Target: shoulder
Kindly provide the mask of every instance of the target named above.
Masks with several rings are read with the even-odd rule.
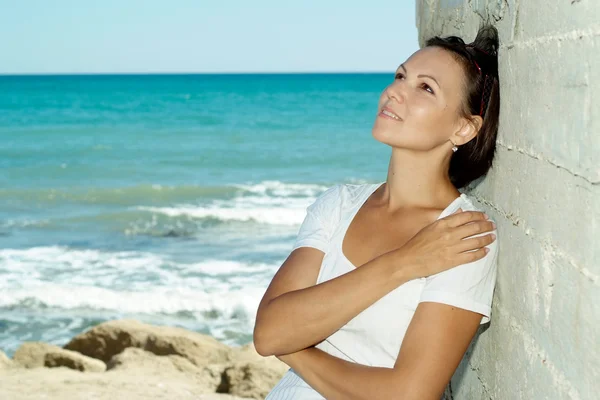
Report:
[[[319,195],[314,203],[335,203],[338,205],[345,205],[349,203],[353,203],[358,200],[366,194],[371,192],[381,184],[379,183],[373,184],[371,183],[361,184],[339,183],[328,188]]]
[[[353,205],[367,197],[377,189],[383,183],[373,183],[351,184],[348,183],[344,184],[340,184],[339,190],[340,196],[343,199],[344,205]]]
[[[462,192],[459,197],[446,209],[441,213],[440,218],[447,216],[456,212],[459,208],[465,211],[471,211],[486,212],[485,208],[481,206],[480,202],[476,200],[474,196],[468,195]]]
[[[459,200],[457,201],[458,205],[457,205],[455,210],[451,211],[453,212],[460,207],[463,211],[470,211],[487,212],[474,197],[466,194],[462,193]],[[490,217],[491,221],[495,222],[494,219]]]
[[[436,274],[428,276],[425,280],[426,284],[421,295],[420,302],[435,302],[447,304],[479,313],[483,315],[481,324],[490,320],[491,307],[497,272],[499,238],[497,229],[492,231],[498,238],[486,247],[490,250],[482,259],[459,265]],[[447,216],[460,208],[465,211],[485,211],[473,197],[463,194],[444,212]],[[474,237],[488,234],[486,233],[474,235]]]
[[[480,207],[478,206],[474,200],[474,198],[464,193],[461,193],[459,202],[460,206],[463,210],[474,211],[485,211]]]
[[[472,211],[487,212],[474,197],[468,195],[464,193],[460,195],[460,200],[457,201],[458,204],[453,212],[460,207],[464,211]],[[498,251],[498,245],[500,237],[498,231],[497,227],[490,233],[492,233],[496,236],[496,240],[487,246],[490,251],[484,258],[479,261],[473,262],[476,264],[488,263],[491,261],[495,261]],[[482,236],[491,232],[486,232],[486,233],[479,234],[473,236]],[[490,217],[490,221],[495,222],[494,218]]]
[[[485,212],[487,211],[477,199],[472,196],[463,193],[441,214],[440,218],[448,216],[456,212],[459,208],[465,211],[472,211]],[[492,231],[473,235],[473,237],[481,236],[492,233],[496,236],[496,240],[487,246],[490,251],[486,256],[479,260],[470,264],[484,264],[494,262],[497,256],[498,250],[498,244],[500,238],[497,227]],[[464,268],[459,267],[451,269],[452,272],[445,271],[440,274],[452,274],[455,272],[462,270],[467,270]],[[490,217],[490,221],[495,222],[494,218]]]
[[[308,211],[318,214],[320,218],[340,218],[343,212],[351,208],[365,196],[372,192],[379,184],[359,184],[339,183],[328,188],[318,195],[315,201],[308,207]]]
[[[331,186],[317,195],[316,199],[307,207],[308,214],[316,216],[320,220],[327,220],[335,210],[340,208],[341,200],[341,184],[336,184],[338,185]]]
[[[341,193],[341,184],[337,184],[329,187],[318,195],[312,204],[308,208],[309,210],[314,209],[326,207],[331,207],[336,205],[340,201]]]

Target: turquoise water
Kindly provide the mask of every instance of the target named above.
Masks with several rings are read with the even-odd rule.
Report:
[[[0,76],[0,348],[11,355],[22,341],[41,340],[62,345],[72,336],[103,320],[133,317],[150,323],[176,325],[206,333],[233,345],[250,342],[256,307],[273,274],[288,254],[307,207],[326,187],[339,182],[377,182],[385,179],[390,149],[372,139],[371,132],[379,94],[394,76],[390,74],[257,75]]]

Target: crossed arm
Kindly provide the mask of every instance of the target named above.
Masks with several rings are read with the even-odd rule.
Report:
[[[327,399],[365,399],[438,400],[476,332],[482,316],[480,314],[439,303],[425,302],[419,304],[408,328],[395,364],[393,368],[370,367],[342,360],[313,347],[336,331],[363,310],[407,280],[397,269],[390,267],[391,259],[384,255],[352,271],[332,280],[315,285],[323,254],[320,250],[309,248],[301,248],[293,251],[273,280],[260,304],[255,327],[254,338],[257,351],[263,355],[275,355],[301,375],[304,380]]]
[[[385,400],[389,399],[408,400],[439,400],[445,388],[477,330],[482,315],[443,304],[423,302],[419,305],[406,333],[394,368],[370,367],[346,361],[330,355],[316,348],[312,347],[290,354],[277,357],[294,369],[309,385],[329,400],[343,399],[348,400]]]

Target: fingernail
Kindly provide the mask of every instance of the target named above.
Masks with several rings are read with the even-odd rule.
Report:
[[[485,252],[486,254],[489,253],[490,249],[489,251],[489,248],[485,247]]]
[[[484,218],[487,219],[489,219],[489,216],[486,214],[484,214]]]
[[[495,229],[496,229],[496,225],[493,221],[492,223],[492,227]]]
[[[496,235],[495,234],[491,234],[492,239],[495,240],[496,239]]]

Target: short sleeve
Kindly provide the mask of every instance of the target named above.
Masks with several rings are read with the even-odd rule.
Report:
[[[495,286],[497,272],[498,234],[495,230],[497,239],[487,246],[490,250],[486,256],[479,260],[458,266],[426,278],[426,282],[420,298],[420,302],[435,302],[442,303],[482,314],[481,324],[487,323],[490,319],[493,294]]]
[[[312,247],[327,253],[335,227],[336,215],[339,215],[339,209],[341,202],[341,185],[337,185],[328,189],[319,196],[307,209],[307,213],[300,229],[292,250],[304,247]]]

